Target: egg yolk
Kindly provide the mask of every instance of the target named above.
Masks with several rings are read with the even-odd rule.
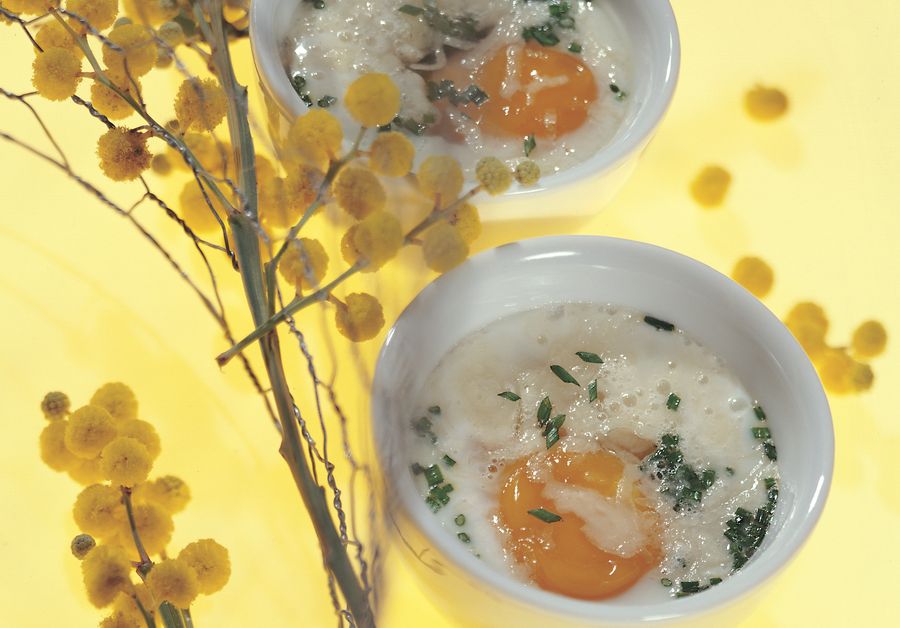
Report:
[[[658,523],[642,493],[634,483],[623,482],[625,462],[613,452],[572,453],[559,450],[549,454],[540,464],[549,465],[549,475],[534,472],[534,462],[524,457],[506,466],[499,501],[499,521],[509,532],[507,547],[517,562],[528,568],[531,580],[543,589],[571,597],[589,600],[599,600],[616,595],[628,589],[662,559],[656,528]],[[554,502],[543,495],[547,484],[537,477],[551,478],[554,482],[591,491],[600,499],[614,502],[616,507],[628,509],[637,514],[642,529],[634,531],[644,540],[637,551],[628,556],[622,556],[597,547],[585,531],[586,521],[574,512],[558,508]],[[562,516],[560,521],[547,523],[527,512],[539,507]]]
[[[504,137],[521,137],[532,135],[538,138],[553,139],[578,129],[587,119],[590,106],[597,98],[597,87],[592,73],[578,56],[535,44],[509,44],[496,52],[476,73],[475,83],[490,96],[479,108],[470,107],[467,111],[487,134]]]

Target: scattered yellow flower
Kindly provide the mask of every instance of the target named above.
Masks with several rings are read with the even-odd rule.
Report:
[[[480,218],[477,208],[473,205],[469,203],[464,203],[449,215],[448,222],[455,227],[467,244],[471,244],[480,236],[482,229]]]
[[[303,164],[293,164],[288,168],[284,190],[286,202],[296,217],[283,227],[291,227],[313,202],[324,179],[323,173],[316,168]]]
[[[477,162],[475,172],[476,178],[486,192],[492,195],[497,195],[502,194],[508,190],[513,180],[513,174],[505,163],[495,157],[484,157]]]
[[[130,487],[147,479],[152,466],[153,459],[145,446],[138,439],[120,435],[105,446],[100,455],[100,464],[105,478],[109,480],[113,485]]]
[[[194,571],[197,577],[199,593],[212,594],[222,589],[227,583],[230,577],[231,569],[228,550],[212,539],[202,539],[189,544],[179,553],[178,558],[188,564]]]
[[[702,170],[691,183],[690,188],[691,195],[697,203],[706,208],[713,208],[721,205],[731,184],[731,175],[727,170],[717,165],[709,165]]]
[[[385,322],[381,305],[374,296],[364,293],[352,293],[346,296],[345,303],[337,305],[335,317],[336,326],[339,332],[352,341],[361,342],[375,337],[384,325]]]
[[[114,600],[119,592],[126,591],[132,586],[130,575],[132,568],[130,561],[125,551],[118,547],[107,545],[99,545],[87,554],[85,558],[81,563],[83,579],[86,588],[89,601],[99,608],[107,606]]]
[[[106,617],[99,623],[99,628],[144,628],[146,625],[145,620],[143,623],[139,621],[133,616],[118,612],[114,612],[113,614]]]
[[[134,620],[139,622],[140,628],[146,627],[146,622],[141,610],[130,593],[133,593],[146,611],[150,613],[156,620],[156,608],[157,604],[149,588],[145,583],[142,582],[135,585],[131,591],[118,594],[112,604],[112,609],[114,613],[124,615]],[[158,619],[156,624],[159,625]]]
[[[752,256],[748,256],[740,259],[735,265],[732,271],[731,275],[734,280],[741,285],[758,298],[764,298],[770,291],[774,281],[774,273],[771,267],[761,258]]]
[[[422,246],[426,265],[431,269],[440,273],[446,272],[463,262],[467,257],[469,252],[468,245],[459,231],[447,222],[439,222],[428,229],[424,236]]]
[[[148,554],[157,555],[164,551],[171,540],[174,529],[174,524],[170,514],[156,504],[150,503],[143,503],[133,505],[133,514],[138,535]],[[121,518],[118,524],[118,539],[123,546],[134,548],[133,534],[127,518]]]
[[[77,497],[73,509],[73,517],[78,528],[84,533],[103,539],[113,536],[118,530],[126,516],[121,493],[119,489],[105,484],[92,484],[81,491]]]
[[[47,12],[48,7],[59,7],[59,0],[3,0],[4,7],[13,13],[29,15],[41,15]]]
[[[100,137],[97,147],[97,153],[100,159],[100,167],[109,178],[115,181],[133,180],[142,174],[150,165],[151,155],[146,145],[147,135],[121,127],[117,127],[109,130]]]
[[[391,122],[400,110],[400,91],[393,82],[386,74],[378,73],[367,73],[354,80],[349,86],[345,94],[344,103],[349,114],[364,127],[382,126]]]
[[[32,83],[36,90],[44,97],[50,100],[59,101],[70,98],[75,92],[81,80],[81,60],[72,50],[61,48],[50,48],[37,55],[33,63],[33,74]]]
[[[289,130],[288,137],[288,150],[293,154],[317,166],[321,166],[337,156],[340,152],[343,138],[343,133],[340,123],[334,115],[324,109],[317,108],[310,110],[296,119]]]
[[[328,257],[322,244],[317,240],[309,238],[299,238],[292,241],[279,262],[279,270],[284,278],[298,289],[311,289],[317,287],[326,273],[328,266]]]
[[[157,175],[164,176],[170,173],[172,169],[172,162],[166,154],[155,154],[151,159],[150,169]]]
[[[155,460],[161,452],[161,443],[157,432],[153,425],[146,421],[138,419],[127,419],[117,424],[118,435],[121,437],[129,437],[137,440],[146,448],[151,459]]]
[[[114,421],[108,412],[100,406],[87,405],[73,412],[66,427],[65,438],[65,445],[68,450],[80,458],[89,459],[95,458],[100,452],[117,434]]]
[[[190,180],[184,186],[179,197],[180,216],[195,233],[202,235],[221,234],[221,229],[227,218],[226,212],[220,199],[206,186],[206,197],[196,180]],[[217,220],[216,215],[222,222]]]
[[[113,25],[119,10],[119,4],[118,0],[66,0],[66,6],[67,10],[83,18],[97,30],[103,31]],[[77,30],[76,26],[80,26],[78,23],[73,21],[73,27]]]
[[[788,99],[784,92],[776,88],[757,85],[745,93],[744,102],[745,109],[749,116],[759,121],[771,121],[784,115],[788,108]]]
[[[100,462],[99,457],[88,460],[81,459],[72,466],[66,470],[70,478],[83,486],[87,486],[104,481],[104,476],[100,468]]]
[[[852,392],[854,388],[855,362],[844,349],[836,348],[827,348],[816,363],[822,381],[826,389],[831,392],[841,394]]]
[[[119,382],[111,382],[103,385],[91,396],[90,405],[102,407],[110,414],[112,418],[118,421],[137,418],[138,408],[138,401],[133,391],[126,384]]]
[[[96,545],[96,542],[92,536],[83,533],[75,536],[70,544],[70,548],[73,555],[81,561]]]
[[[354,224],[344,233],[340,244],[342,256],[346,263],[352,265],[354,264],[359,260],[360,254],[356,247],[354,242],[355,236],[357,230],[358,224]]]
[[[369,215],[355,226],[352,244],[356,254],[368,262],[364,270],[371,272],[380,268],[386,263],[394,258],[403,244],[404,237],[399,220],[393,215],[385,211],[378,211]]]
[[[167,601],[171,603],[177,608],[188,608],[197,596],[199,592],[199,586],[197,577],[194,571],[185,561],[176,558],[162,561],[155,565],[148,575],[146,582],[155,597],[159,601]]]
[[[884,327],[880,322],[874,320],[870,320],[863,323],[854,331],[851,344],[852,350],[855,355],[866,358],[870,357],[874,357],[882,353],[886,347],[887,339],[887,333]]]
[[[142,25],[138,24],[125,24],[114,27],[108,34],[107,38],[122,50],[117,50],[108,45],[104,44],[102,50],[102,58],[107,67],[124,73],[127,64],[127,72],[133,77],[139,77],[149,72],[155,65],[157,58],[157,48],[152,32]]]
[[[362,219],[374,212],[379,211],[384,208],[386,201],[386,192],[378,178],[368,169],[356,166],[348,166],[341,170],[332,184],[332,193],[341,208],[356,219]]]
[[[190,500],[191,495],[189,488],[185,482],[176,476],[167,475],[139,485],[134,488],[133,498],[138,503],[154,503],[170,514],[175,514],[182,511]]]
[[[54,391],[46,394],[41,403],[41,410],[47,420],[58,420],[66,417],[70,410],[71,402],[66,394],[58,391]]]
[[[524,160],[517,164],[514,173],[514,177],[519,184],[525,186],[530,186],[536,184],[540,178],[541,174],[540,168],[537,163],[532,160]]]
[[[39,441],[41,459],[47,466],[56,471],[66,471],[77,465],[81,459],[74,455],[66,448],[64,440],[68,422],[64,420],[55,420],[46,426],[41,433]]]
[[[178,90],[175,101],[175,114],[183,130],[194,128],[201,130],[211,130],[220,124],[225,117],[227,110],[227,98],[225,92],[215,79],[188,79],[183,81]]]
[[[84,55],[76,40],[62,24],[55,20],[51,20],[43,24],[34,36],[36,41],[43,51],[46,51],[53,48],[60,48],[65,49],[71,52],[80,60]]]
[[[411,142],[403,133],[393,131],[379,133],[370,145],[369,165],[373,171],[384,176],[395,177],[403,176],[409,173],[412,167],[415,150]]]
[[[427,197],[439,199],[440,206],[445,207],[455,200],[459,195],[462,189],[464,179],[461,167],[456,159],[445,155],[433,155],[426,158],[421,165],[417,173],[417,179],[421,190]]]
[[[123,11],[131,18],[136,21],[152,25],[158,25],[177,16],[180,9],[177,0],[123,0]]]

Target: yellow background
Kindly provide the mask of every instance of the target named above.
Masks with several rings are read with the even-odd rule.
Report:
[[[808,544],[741,627],[884,625],[900,616],[896,584],[896,556],[900,555],[900,429],[898,260],[900,177],[900,83],[898,79],[900,7],[895,0],[675,1],[683,48],[682,75],[672,108],[634,175],[615,202],[589,220],[489,226],[478,248],[545,233],[607,234],[652,242],[688,254],[726,272],[743,254],[761,255],[775,267],[777,284],[765,304],[781,316],[799,299],[820,301],[832,320],[830,343],[846,343],[855,325],[868,318],[882,319],[892,337],[886,355],[874,361],[875,387],[864,396],[832,397],[837,449],[834,485],[823,519]],[[0,442],[0,606],[5,626],[95,625],[101,615],[83,600],[76,561],[68,554],[68,540],[75,531],[69,511],[77,486],[39,463],[36,440],[43,423],[37,405],[47,389],[63,389],[79,404],[104,380],[124,380],[138,390],[143,416],[155,422],[165,445],[157,469],[186,478],[195,498],[176,520],[175,548],[197,537],[213,536],[230,548],[235,574],[224,592],[195,604],[197,626],[333,625],[318,553],[288,473],[276,453],[277,438],[235,364],[220,372],[211,357],[225,346],[207,315],[158,254],[122,220],[51,168],[8,143],[0,142],[0,385],[5,432]],[[94,165],[93,146],[102,128],[68,103],[40,106],[79,170],[126,205],[135,199],[134,188],[103,182]],[[444,625],[401,564],[388,563],[384,626]],[[688,181],[707,163],[722,163],[735,177],[724,208],[710,212],[697,207],[687,195]],[[17,30],[0,26],[0,87],[29,91],[31,52]],[[773,124],[754,123],[741,111],[742,92],[757,82],[783,87],[791,99],[789,115]],[[363,348],[362,368],[344,358],[339,385],[355,424],[365,420],[364,384],[378,342]],[[148,204],[137,215],[167,242],[195,277],[203,270],[175,229]],[[0,99],[0,129],[43,146],[21,105]],[[419,277],[400,283],[397,269],[387,315],[394,317],[422,283]],[[146,85],[166,118],[170,113],[173,82],[151,78]],[[234,312],[243,310],[239,290],[226,284],[226,303]],[[253,81],[247,46],[238,52],[242,80]],[[292,358],[297,394],[310,394],[299,362]],[[316,333],[319,318],[311,313],[303,322]],[[249,325],[242,314],[233,321],[239,331]],[[329,353],[326,344],[312,343],[319,355]],[[177,187],[160,186],[174,201]]]

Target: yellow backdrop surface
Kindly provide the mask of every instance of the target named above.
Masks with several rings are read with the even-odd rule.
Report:
[[[761,255],[774,266],[777,283],[765,303],[780,316],[799,300],[820,301],[833,321],[829,341],[841,345],[863,319],[880,318],[892,336],[886,355],[873,361],[874,388],[863,396],[831,397],[837,445],[834,485],[825,513],[811,540],[741,627],[882,626],[900,618],[896,581],[900,523],[900,385],[900,297],[896,241],[900,235],[900,83],[898,79],[900,7],[896,0],[674,1],[684,47],[681,79],[671,110],[620,197],[588,220],[488,225],[478,248],[548,233],[605,234],[647,241],[680,251],[726,272],[744,254]],[[198,626],[334,626],[317,548],[291,480],[276,451],[279,441],[236,365],[219,372],[212,358],[225,344],[196,299],[154,249],[122,219],[44,163],[7,142],[0,142],[0,381],[5,432],[0,442],[0,624],[26,627],[95,625],[100,616],[83,598],[76,561],[68,554],[68,541],[75,532],[69,511],[78,487],[39,463],[36,440],[43,423],[37,405],[46,390],[62,389],[82,404],[104,380],[126,380],[140,395],[142,414],[156,424],[165,444],[158,470],[183,476],[193,489],[193,502],[176,520],[175,548],[198,537],[213,536],[231,549],[234,573],[228,588],[194,607]],[[77,168],[124,204],[134,201],[134,189],[102,182],[92,150],[102,128],[68,103],[41,106]],[[389,559],[383,625],[390,626],[446,625],[402,565]],[[0,27],[0,87],[17,92],[29,91],[31,51],[16,29]],[[725,165],[735,178],[723,208],[700,210],[686,192],[691,177],[709,162]],[[348,414],[357,424],[366,418],[365,383],[378,340],[363,348],[360,368],[339,352],[343,373],[338,380]],[[742,111],[742,93],[757,82],[782,87],[790,96],[790,112],[769,125],[751,121]],[[148,205],[136,214],[167,241],[192,274],[202,279],[202,268],[173,226]],[[41,146],[37,128],[21,105],[0,99],[0,129]],[[422,283],[421,277],[408,282],[398,269],[381,280],[396,287],[386,305],[388,317],[396,316]],[[155,104],[170,113],[175,84],[148,80]],[[242,298],[232,278],[224,285],[226,305],[240,312]],[[243,81],[253,82],[247,46],[237,55]],[[301,321],[315,334],[320,320],[312,314]],[[314,340],[313,349],[328,355],[328,345]],[[247,319],[239,315],[232,323],[246,331]],[[288,366],[302,375],[299,359]],[[303,378],[296,389],[308,395]]]

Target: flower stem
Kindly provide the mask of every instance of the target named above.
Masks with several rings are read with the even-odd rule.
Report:
[[[132,491],[130,487],[120,486],[131,532],[140,560],[140,562],[137,568],[142,577],[146,576],[153,564],[141,541],[136,525],[133,512],[132,499]]]

